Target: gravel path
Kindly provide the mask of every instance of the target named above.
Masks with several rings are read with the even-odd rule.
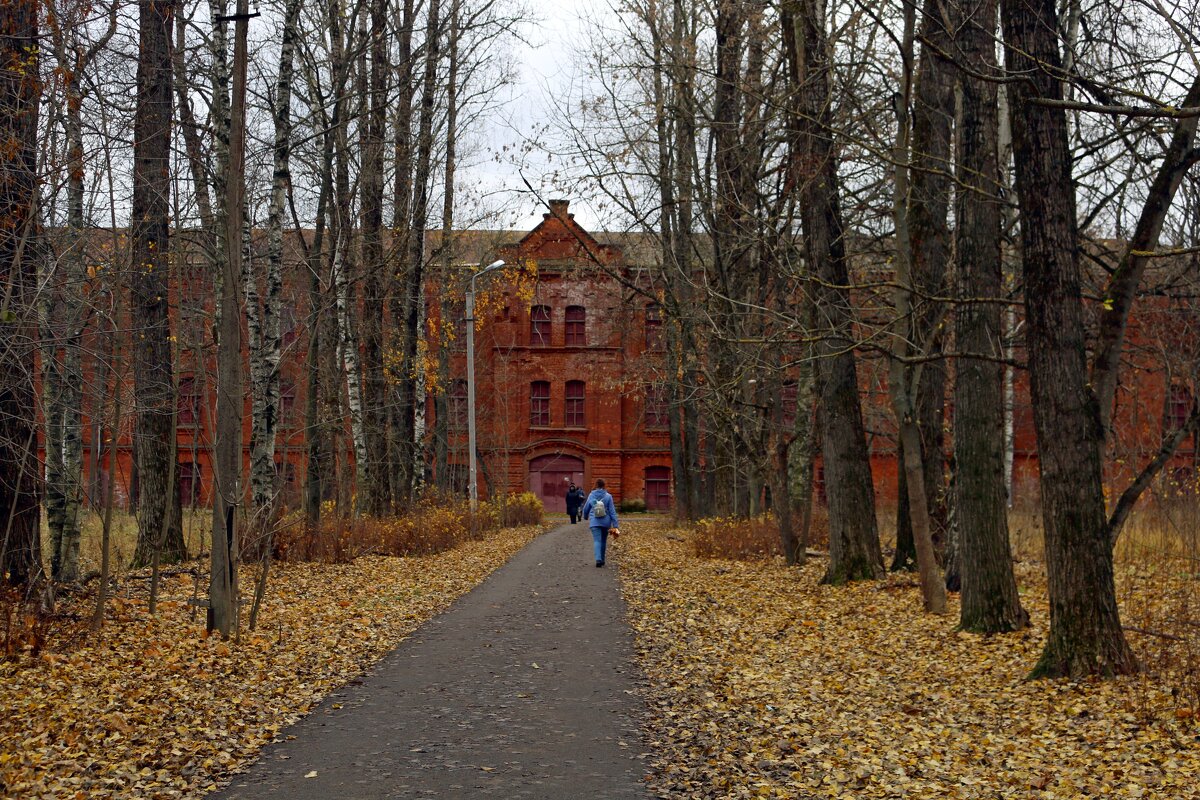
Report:
[[[594,798],[645,798],[643,754],[636,727],[641,705],[635,690],[637,678],[632,645],[612,561],[603,569],[594,568],[590,535],[585,527],[565,525],[538,538],[444,614],[423,626],[378,665],[373,673],[329,696],[315,711],[283,733],[284,740],[267,748],[257,763],[214,797],[230,800],[364,800],[431,797]]]

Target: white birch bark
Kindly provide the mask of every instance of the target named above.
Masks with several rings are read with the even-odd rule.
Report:
[[[268,233],[264,299],[258,296],[257,276],[248,259],[245,279],[247,316],[250,338],[250,361],[252,396],[251,461],[251,487],[254,512],[259,523],[264,525],[274,500],[276,475],[274,461],[279,412],[280,360],[281,356],[280,307],[282,288],[282,230],[287,187],[290,181],[291,98],[296,30],[301,0],[289,0],[286,7],[273,109],[275,133],[272,189],[267,222]]]
[[[342,369],[345,373],[347,384],[348,406],[351,419],[351,432],[356,464],[365,464],[367,457],[363,426],[362,386],[358,348],[353,323],[349,283],[344,255],[347,245],[337,242],[333,267],[334,274],[338,327],[338,342]]]

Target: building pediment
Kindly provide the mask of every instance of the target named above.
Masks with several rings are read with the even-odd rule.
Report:
[[[593,235],[577,223],[568,209],[568,200],[550,200],[550,212],[543,214],[543,220],[515,244],[502,245],[499,249],[500,257],[506,259],[528,259],[536,262],[540,272],[558,272],[589,265],[600,266],[617,266],[623,264],[623,254],[620,247],[599,243]]]

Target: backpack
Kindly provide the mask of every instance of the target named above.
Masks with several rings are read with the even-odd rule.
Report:
[[[607,513],[606,506],[603,495],[592,502],[591,515],[593,519],[601,519],[607,517]]]

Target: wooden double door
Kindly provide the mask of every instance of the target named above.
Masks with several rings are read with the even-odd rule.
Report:
[[[546,510],[552,512],[566,512],[565,498],[568,487],[572,482],[584,489],[584,460],[578,457],[560,454],[551,454],[534,458],[529,464],[528,489],[541,499]]]

